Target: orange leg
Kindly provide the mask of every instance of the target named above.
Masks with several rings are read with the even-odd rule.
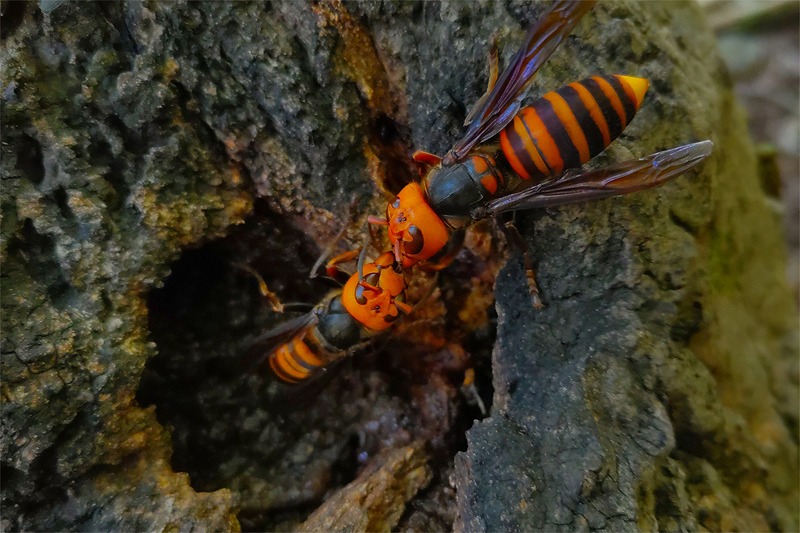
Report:
[[[529,249],[526,242],[511,220],[500,224],[500,228],[504,233],[510,242],[511,242],[522,252],[526,273],[526,277],[529,290],[533,303],[534,308],[538,309],[542,309],[544,305],[541,299],[539,289],[535,278],[535,274],[531,258]]]
[[[381,292],[381,289],[376,286],[370,284],[363,280],[359,282],[359,285],[370,291],[377,292],[375,293]]]
[[[361,250],[359,248],[354,250],[350,250],[337,255],[330,259],[326,264],[326,272],[329,277],[341,283],[346,283],[350,276],[349,274],[339,267],[340,264],[353,261],[359,254]]]
[[[406,304],[406,303],[395,300],[394,303],[400,312],[406,315],[410,314],[414,309],[416,307]]]
[[[417,150],[412,155],[413,160],[420,164],[420,175],[423,176],[428,172],[429,168],[439,165],[442,162],[440,157],[428,152]]]
[[[467,397],[467,402],[477,406],[483,416],[487,415],[486,407],[477,390],[474,383],[475,373],[474,369],[470,367],[465,372],[464,380],[461,386],[462,394]]]
[[[498,53],[497,33],[492,36],[489,52],[489,80],[487,89],[487,93],[491,91],[495,85],[498,77],[499,66]]]
[[[487,90],[473,106],[468,113],[465,119],[464,125],[467,126],[475,120],[475,114],[483,107],[484,103],[489,96],[497,81],[499,69],[497,38],[496,34],[492,36],[489,52],[489,77]],[[452,162],[447,163],[452,165]]]
[[[309,277],[313,279],[317,277],[317,273],[320,267],[333,252],[335,247],[343,238],[348,228],[355,220],[357,213],[356,208],[358,204],[358,198],[354,196],[348,208],[348,216],[345,223],[336,235],[323,250],[320,256],[312,267]],[[328,262],[326,266],[330,267],[332,263],[337,257]],[[328,272],[331,277],[338,280],[338,277],[332,275]],[[335,264],[345,261],[339,261]]]
[[[233,263],[233,266],[253,276],[257,281],[260,292],[270,305],[273,311],[280,312],[284,312],[284,306],[277,295],[269,289],[264,279],[256,270],[249,266],[241,263]]]
[[[418,150],[413,153],[412,158],[417,162],[429,165],[430,166],[435,166],[441,163],[441,159],[440,157],[428,152],[420,150]]]

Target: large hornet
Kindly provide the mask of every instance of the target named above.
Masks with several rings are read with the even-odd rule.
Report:
[[[356,272],[349,277],[341,289],[331,292],[307,314],[286,322],[265,333],[255,340],[250,349],[250,354],[257,364],[267,364],[276,378],[285,384],[300,384],[315,380],[325,373],[331,365],[343,360],[369,345],[375,334],[390,327],[400,316],[411,312],[413,307],[405,302],[407,283],[406,275],[395,261],[392,252],[384,252],[374,261],[365,263],[366,246],[359,256]],[[328,274],[335,279],[341,279],[344,275],[337,265],[341,257],[328,262]]]
[[[466,133],[443,158],[422,151],[412,157],[427,170],[422,182],[408,184],[387,208],[386,219],[370,218],[371,223],[387,225],[392,251],[382,253],[374,262],[364,264],[363,251],[356,271],[339,290],[329,294],[307,314],[276,327],[256,339],[250,351],[269,366],[277,379],[286,384],[307,384],[327,374],[328,369],[372,342],[375,334],[390,327],[402,315],[413,310],[405,301],[408,269],[421,262],[431,269],[438,269],[452,259],[463,237],[462,229],[471,222],[515,210],[552,206],[629,193],[658,186],[692,168],[711,154],[711,141],[689,144],[592,171],[579,171],[579,167],[603,151],[628,125],[640,107],[649,83],[645,79],[624,75],[595,76],[548,93],[527,107],[520,107],[533,76],[594,2],[561,0],[552,5],[541,20],[530,29],[523,45],[499,77],[495,50],[491,56],[489,87],[465,118]],[[483,144],[499,135],[499,146]],[[513,172],[501,172],[507,165]]]
[[[498,76],[496,49],[490,56],[490,77],[487,91],[474,105],[465,120],[466,134],[442,157],[419,151],[412,156],[426,172],[421,182],[408,184],[387,207],[385,219],[370,217],[370,223],[386,225],[396,261],[406,269],[424,260],[434,264],[454,255],[451,237],[463,236],[461,229],[473,221],[511,211],[564,204],[629,193],[658,186],[682,174],[706,158],[711,152],[712,142],[706,141],[680,146],[639,159],[617,163],[594,171],[582,171],[578,168],[603,151],[634,118],[648,88],[648,81],[642,78],[620,75],[594,76],[547,93],[529,106],[520,108],[533,76],[592,5],[593,1],[561,0],[552,4],[546,13],[528,32],[523,45],[511,59],[507,68]],[[499,145],[481,145],[499,135]],[[510,167],[514,172],[502,172],[500,167]]]

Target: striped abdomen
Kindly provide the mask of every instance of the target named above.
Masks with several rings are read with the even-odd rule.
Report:
[[[512,122],[501,132],[500,139],[503,152],[513,169],[521,178],[539,180],[582,165],[601,152],[615,139],[632,120],[642,101],[648,86],[647,79],[612,74],[611,76],[595,76],[566,86],[546,94],[531,105],[520,110]]]
[[[269,358],[269,365],[274,375],[282,381],[289,383],[297,383],[306,379],[324,364],[323,360],[328,359],[327,354],[315,353],[315,351],[325,351],[319,343],[314,341],[314,327],[304,335],[297,335],[274,351]]]
[[[298,383],[310,377],[324,366],[347,355],[350,349],[361,341],[362,326],[347,310],[342,302],[341,291],[333,291],[312,311],[315,323],[297,330],[289,340],[270,353],[268,363],[274,375],[279,379],[287,383]]]

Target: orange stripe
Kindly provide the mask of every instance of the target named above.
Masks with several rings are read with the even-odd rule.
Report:
[[[513,125],[515,132],[519,137],[524,146],[526,152],[537,168],[540,173],[545,176],[550,175],[551,172],[538,150],[531,140],[531,135],[525,125],[525,116],[527,111],[534,111],[530,108],[526,107],[515,117]]]
[[[322,365],[322,362],[305,343],[302,339],[296,338],[293,342],[295,354],[302,359],[303,362],[311,366],[318,367]]]
[[[542,162],[544,167],[543,175],[553,175],[561,173],[564,167],[564,163],[557,145],[553,139],[544,123],[532,107],[527,107],[519,114],[523,116],[520,124],[525,132],[526,125],[531,137],[537,142],[535,147],[532,142],[526,142],[526,151],[529,153],[539,169],[542,170],[537,160],[541,161],[538,151],[545,157]],[[524,126],[521,124],[524,120]],[[526,136],[522,138],[527,140]],[[546,170],[548,166],[550,171]]]
[[[564,99],[557,92],[551,92],[544,95],[544,98],[550,102],[557,116],[566,130],[571,141],[579,153],[581,163],[586,163],[590,158],[590,153],[586,137],[572,110]]]
[[[548,175],[551,173],[541,155],[532,143],[530,139],[530,135],[525,127],[524,120],[520,113],[515,118],[513,124],[514,131],[519,138],[524,147],[525,151],[540,173],[544,175]]]
[[[531,176],[524,167],[515,153],[509,139],[505,129],[501,133],[500,138],[501,148],[507,160],[513,169],[522,179],[527,180],[531,178]],[[516,135],[516,133],[512,131],[512,135]]]
[[[590,91],[578,82],[569,84],[569,86],[576,90],[582,102],[589,112],[592,119],[595,123],[600,131],[605,146],[609,145],[611,141],[609,128],[604,116],[595,99],[591,94]]]
[[[476,155],[471,158],[473,165],[475,169],[478,174],[482,174],[488,170],[488,166],[486,162],[482,157]]]
[[[301,374],[301,378],[305,378],[309,374],[309,370],[303,367],[294,357],[288,345],[289,344],[285,345],[284,358],[286,363],[290,368],[292,370]]]
[[[293,379],[289,376],[281,369],[277,360],[277,354],[272,354],[269,359],[269,365],[274,375],[284,382],[293,383],[297,383],[298,380]]]
[[[480,181],[481,185],[492,195],[494,195],[497,189],[497,182],[493,175],[487,173]]]
[[[299,380],[306,378],[308,373],[304,371],[305,369],[295,366],[293,359],[289,353],[286,345],[284,345],[276,351],[277,363],[283,372],[292,377]]]
[[[604,79],[598,76],[590,78],[595,81],[609,100],[612,106],[619,117],[623,128],[624,129],[627,124],[627,118],[623,107],[618,95],[611,85]]]
[[[617,75],[613,75],[619,82],[631,103],[633,104],[635,110],[638,111],[639,107],[639,102],[633,89],[623,76]]]

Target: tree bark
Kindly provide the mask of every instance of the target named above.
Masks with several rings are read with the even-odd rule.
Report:
[[[599,165],[706,138],[715,141],[714,155],[701,167],[661,189],[615,199],[521,215],[517,222],[531,248],[546,309],[531,307],[520,259],[478,226],[428,302],[372,352],[348,364],[310,404],[285,415],[265,406],[265,377],[239,364],[249,338],[284,319],[269,310],[240,264],[251,266],[285,301],[317,302],[328,289],[306,279],[314,259],[346,222],[351,203],[358,214],[382,214],[389,195],[417,175],[407,156],[415,147],[442,155],[460,135],[465,113],[486,88],[488,39],[496,32],[506,62],[546,5],[532,2],[202,3],[127,1],[123,3],[3,3],[2,8],[2,417],[3,530],[312,529],[513,530],[644,529],[798,529],[798,378],[797,313],[783,277],[784,254],[779,222],[760,189],[754,155],[713,39],[697,6],[685,3],[601,3],[592,10],[536,76],[531,95],[601,72],[644,76],[652,82],[644,104],[622,137],[591,164]],[[477,412],[458,391],[468,366],[478,369],[478,390],[491,405],[491,415],[467,430]],[[365,243],[364,225],[353,224],[341,247]],[[417,296],[434,280],[417,273]]]

